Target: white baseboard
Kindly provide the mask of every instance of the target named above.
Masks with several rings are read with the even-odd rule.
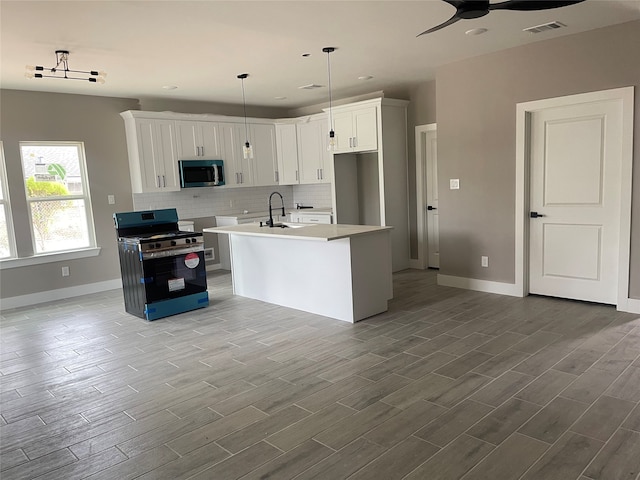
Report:
[[[83,285],[58,289],[13,297],[4,298],[0,300],[0,310],[4,310],[32,305],[90,294],[116,289],[122,289],[122,279],[115,279],[106,281]]]
[[[622,303],[617,306],[617,310],[630,313],[640,314],[640,299],[635,299],[627,298],[626,301]]]
[[[439,274],[437,276],[437,284],[439,285],[459,288],[490,293],[513,296],[518,297],[522,297],[522,293],[516,284],[509,284],[505,283],[454,276]]]
[[[207,264],[206,267],[206,271],[214,271],[222,269],[220,262],[215,264]]]

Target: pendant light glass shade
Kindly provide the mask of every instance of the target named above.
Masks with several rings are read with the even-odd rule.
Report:
[[[252,159],[254,158],[253,154],[253,150],[251,144],[247,141],[246,141],[243,147],[243,158],[246,159]]]
[[[337,49],[334,47],[325,47],[321,50],[327,54],[328,87],[329,93],[329,131],[327,139],[327,151],[335,151],[337,148],[338,139],[334,129],[332,111],[332,99],[331,78],[330,57],[330,53],[334,52]]]
[[[245,136],[245,142],[243,148],[243,157],[246,161],[246,159],[253,159],[253,150],[249,140],[247,121],[246,106],[245,94],[244,85],[244,81],[249,75],[246,73],[237,76],[238,79],[241,79],[242,85],[243,107],[244,114]]]

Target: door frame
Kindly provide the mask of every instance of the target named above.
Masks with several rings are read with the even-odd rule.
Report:
[[[530,194],[529,190],[530,172],[530,119],[533,112],[550,108],[607,100],[620,100],[622,104],[622,146],[620,198],[620,224],[618,253],[617,310],[631,311],[633,300],[629,298],[630,251],[633,141],[634,86],[626,87],[520,103],[516,104],[516,184],[515,223],[515,288],[520,296],[527,296],[529,292],[529,204]]]
[[[412,261],[412,268],[426,269],[428,264],[428,256],[427,252],[428,246],[428,238],[426,234],[427,225],[425,219],[424,209],[426,204],[427,192],[427,186],[425,181],[426,156],[426,151],[424,142],[425,134],[432,131],[437,131],[437,123],[432,123],[428,124],[415,126],[416,177],[416,200],[417,214],[416,219],[417,249],[418,257],[417,261]]]

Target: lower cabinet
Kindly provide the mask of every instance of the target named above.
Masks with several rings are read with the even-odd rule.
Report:
[[[332,217],[331,213],[304,213],[292,212],[290,215],[290,221],[296,223],[309,223],[332,224]]]

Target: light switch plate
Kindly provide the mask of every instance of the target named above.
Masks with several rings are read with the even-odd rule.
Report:
[[[112,205],[115,204],[115,196],[110,194],[109,196],[108,194],[108,204]]]
[[[459,179],[450,179],[450,190],[460,189],[460,183]]]

